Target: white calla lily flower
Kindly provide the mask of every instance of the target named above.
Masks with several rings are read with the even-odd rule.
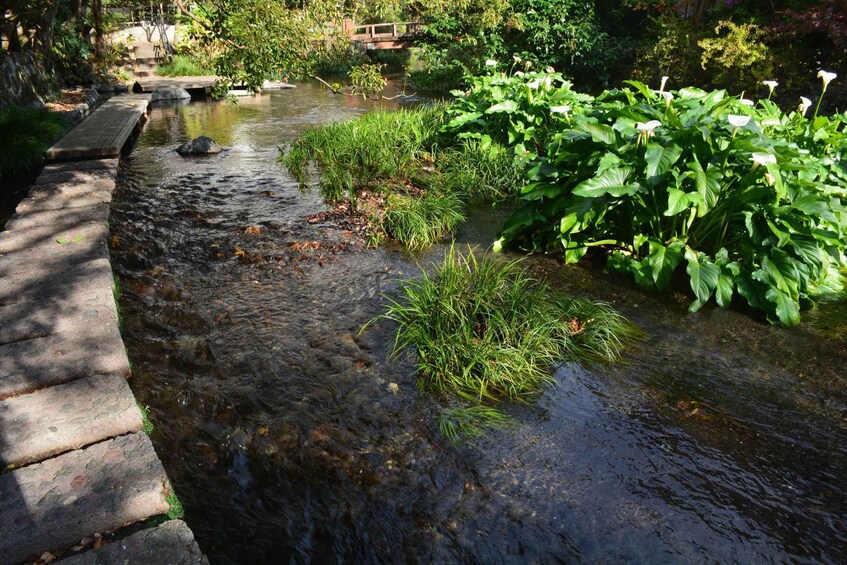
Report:
[[[734,128],[738,128],[746,126],[750,122],[751,118],[750,116],[734,115],[728,115],[727,119]]]
[[[810,106],[811,108],[812,102],[809,98],[805,97],[800,97],[800,103],[798,107],[798,111],[804,116]]]
[[[636,126],[639,131],[644,132],[652,133],[656,128],[662,126],[661,122],[657,120],[653,120],[645,123],[639,121]]]
[[[493,67],[497,66],[497,61],[489,59],[485,61],[485,66],[488,67]]]
[[[755,152],[751,154],[750,160],[754,162],[754,166],[759,166],[777,162],[776,156],[768,153]]]
[[[571,111],[571,107],[568,105],[562,105],[560,106],[551,106],[550,109],[551,114],[562,114],[567,115]]]
[[[755,106],[755,102],[749,99],[742,98],[738,101],[742,104],[751,107]]]
[[[828,85],[833,79],[837,78],[837,74],[832,72],[828,72],[823,70],[821,70],[817,73],[817,77],[823,79],[823,88],[826,89]]]
[[[667,76],[662,76],[661,79],[661,83],[660,87],[659,92],[663,92],[667,82],[670,78]]]
[[[762,84],[766,85],[769,89],[769,93],[772,94],[779,83],[777,81],[769,80],[765,80],[767,81],[762,81]]]
[[[674,98],[673,94],[669,92],[663,92],[663,91],[659,93],[664,97],[665,101],[665,107],[669,107],[671,103]]]

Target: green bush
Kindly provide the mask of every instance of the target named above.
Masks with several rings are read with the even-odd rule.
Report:
[[[7,105],[0,107],[0,129],[3,133],[0,137],[0,178],[11,178],[21,176],[36,170],[42,165],[45,152],[70,128],[69,121],[65,117],[42,108],[37,109]]]
[[[720,91],[708,92],[693,88],[661,93],[635,81],[594,98],[574,94],[565,83],[542,96],[561,105],[544,109],[538,88],[528,88],[527,77],[504,77],[477,79],[473,89],[453,106],[450,128],[467,136],[500,138],[505,134],[516,151],[528,153],[527,184],[521,192],[519,208],[506,224],[498,245],[509,244],[530,250],[560,247],[568,261],[578,261],[590,247],[603,247],[609,254],[609,268],[631,274],[639,284],[660,289],[666,287],[683,264],[695,299],[690,309],[696,310],[713,297],[725,308],[736,294],[773,320],[788,325],[798,323],[800,307],[809,305],[817,293],[841,289],[847,239],[847,173],[843,160],[847,144],[844,115],[805,117],[801,111],[785,113],[767,99],[753,107]],[[531,141],[538,150],[532,152],[526,143]]]

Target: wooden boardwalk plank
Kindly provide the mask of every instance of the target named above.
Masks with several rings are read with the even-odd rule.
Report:
[[[52,147],[47,153],[47,161],[64,159],[86,159],[118,156],[124,144],[149,106],[151,95],[147,94],[124,95],[111,98]]]

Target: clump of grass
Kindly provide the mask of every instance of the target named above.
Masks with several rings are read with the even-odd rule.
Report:
[[[167,515],[170,520],[180,520],[184,518],[185,512],[182,504],[175,492],[173,492],[166,497],[166,501],[169,505]]]
[[[452,147],[438,153],[435,160],[441,173],[440,184],[445,192],[461,194],[469,200],[498,202],[515,195],[524,183],[523,167],[516,163],[510,151],[504,147],[492,142],[486,143],[473,139],[468,139],[456,147]]]
[[[0,107],[0,177],[6,179],[18,177],[34,171],[42,165],[45,152],[71,127],[68,118],[39,107],[39,109],[7,105]]]
[[[441,411],[437,418],[440,433],[447,438],[456,441],[462,438],[473,437],[480,435],[486,430],[501,429],[510,425],[512,421],[509,417],[498,410],[490,407],[478,405],[458,408],[446,408]]]
[[[158,65],[156,75],[169,77],[188,76],[196,76],[215,75],[215,70],[205,66],[196,58],[188,55],[174,55],[171,61]]]
[[[433,193],[428,193],[419,198],[400,194],[393,194],[388,197],[385,207],[385,212],[380,221],[381,229],[412,251],[427,248],[434,244],[447,232],[453,231],[465,219],[464,204],[456,194],[437,195]]]
[[[146,435],[151,436],[154,430],[154,426],[149,418],[148,407],[145,406],[138,402],[136,402],[142,416],[142,427],[143,431]]]
[[[434,106],[422,109],[389,111],[376,110],[350,121],[330,124],[306,130],[280,159],[299,182],[302,188],[306,188],[308,165],[315,162],[321,175],[320,192],[326,203],[335,204],[347,197],[354,201],[356,188],[373,186],[381,181],[403,178],[409,174],[423,154],[428,152],[435,143],[444,118],[443,107]]]
[[[403,301],[392,301],[386,312],[377,318],[391,320],[399,324],[394,345],[395,354],[411,348],[417,353],[417,375],[421,386],[452,395],[476,405],[506,401],[529,402],[553,383],[551,368],[567,359],[614,359],[619,353],[626,327],[626,321],[608,306],[550,292],[545,284],[533,278],[516,262],[502,263],[486,255],[478,260],[471,250],[463,255],[451,247],[433,275],[426,274],[402,284]]]

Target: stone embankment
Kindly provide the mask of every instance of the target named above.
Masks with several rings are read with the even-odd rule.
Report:
[[[126,381],[131,370],[120,334],[120,320],[115,300],[115,284],[109,261],[109,211],[117,174],[118,153],[125,141],[111,135],[99,137],[118,150],[108,158],[48,164],[0,236],[0,477],[0,565],[37,561],[79,564],[88,563],[186,564],[206,562],[186,524],[177,520],[163,522],[174,500],[169,480],[144,430],[143,416]],[[125,132],[128,125],[115,123],[114,116],[99,115],[102,106],[78,128],[97,118],[111,124],[114,132]],[[126,120],[142,117],[125,111]],[[73,145],[68,153],[86,153]]]

